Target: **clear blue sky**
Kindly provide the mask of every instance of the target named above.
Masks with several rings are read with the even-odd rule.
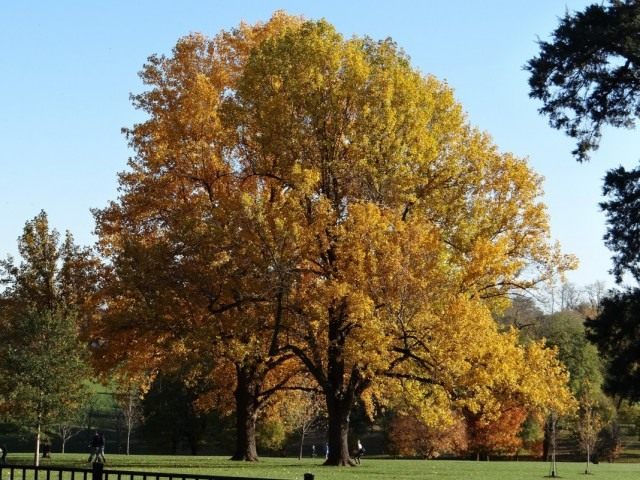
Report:
[[[268,19],[274,10],[281,9],[310,18],[327,18],[346,36],[366,34],[375,38],[392,37],[411,56],[414,66],[447,81],[455,90],[472,123],[489,132],[501,148],[529,158],[532,167],[546,178],[544,200],[550,212],[553,237],[561,242],[565,251],[579,255],[582,267],[570,275],[570,280],[581,285],[604,279],[611,285],[609,253],[603,245],[604,219],[598,208],[604,171],[619,164],[633,165],[637,161],[638,137],[634,131],[607,131],[602,147],[589,164],[578,165],[569,154],[574,144],[561,133],[551,129],[537,113],[538,104],[528,99],[527,76],[521,66],[537,52],[536,37],[547,38],[566,8],[578,11],[591,2],[574,0],[558,1],[469,0],[319,1],[170,1],[154,0],[97,2],[81,1],[7,1],[0,8],[0,257],[13,252],[25,221],[45,208],[55,229],[71,230],[80,244],[93,244],[91,208],[102,207],[117,196],[117,172],[123,170],[130,154],[120,130],[142,118],[129,103],[128,94],[143,89],[136,74],[151,53],[168,53],[179,37],[194,31],[213,35],[242,21],[252,22]]]

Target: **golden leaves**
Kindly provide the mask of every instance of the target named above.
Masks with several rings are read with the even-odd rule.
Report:
[[[450,87],[432,77],[419,74],[393,42],[356,38],[346,40],[326,21],[313,22],[277,13],[269,22],[222,33],[213,39],[194,34],[178,42],[171,58],[151,57],[142,75],[150,90],[134,97],[134,103],[151,117],[127,132],[136,154],[129,171],[120,175],[122,198],[96,214],[103,252],[112,259],[116,281],[109,304],[112,325],[104,325],[104,335],[112,338],[113,358],[122,358],[126,344],[140,338],[134,360],[162,366],[168,352],[210,348],[217,361],[268,364],[275,356],[295,352],[318,383],[327,388],[329,371],[342,373],[330,387],[364,395],[368,406],[402,397],[432,422],[459,407],[495,415],[507,401],[525,402],[532,408],[566,408],[571,403],[562,385],[566,379],[552,352],[534,344],[521,348],[513,334],[498,333],[490,312],[504,306],[506,293],[517,287],[528,287],[547,276],[571,267],[572,261],[549,244],[547,215],[539,200],[542,182],[524,160],[499,152],[488,136],[470,127]],[[140,324],[125,325],[130,317],[140,318]]]

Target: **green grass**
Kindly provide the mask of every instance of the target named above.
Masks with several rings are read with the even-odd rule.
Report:
[[[316,480],[442,480],[506,480],[541,479],[549,474],[549,464],[541,462],[508,462],[504,461],[486,462],[441,460],[401,460],[364,458],[361,465],[356,467],[324,467],[319,459],[264,458],[258,463],[233,462],[224,457],[156,456],[141,456],[107,455],[106,469],[140,470],[144,471],[177,472],[266,478],[288,480],[302,480],[304,473],[309,472],[315,475]],[[591,466],[592,476],[584,475],[585,463],[559,463],[557,470],[559,477],[569,480],[636,480],[640,478],[640,464],[600,464]],[[42,465],[86,467],[87,454],[54,454],[51,460],[43,460]],[[9,460],[16,463],[26,463],[32,460],[32,455],[22,454],[11,454]]]

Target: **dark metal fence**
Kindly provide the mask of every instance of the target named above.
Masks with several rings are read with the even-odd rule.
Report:
[[[94,463],[92,469],[67,467],[12,465],[0,465],[0,480],[275,480],[271,479],[212,475],[206,475],[182,473],[148,472],[104,469],[103,463]],[[304,480],[313,480],[313,476],[306,474]]]

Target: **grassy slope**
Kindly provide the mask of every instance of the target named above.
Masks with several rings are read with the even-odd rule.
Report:
[[[420,479],[447,480],[505,480],[540,479],[549,474],[549,464],[539,462],[498,462],[395,460],[363,459],[362,466],[351,468],[347,467],[341,468],[323,467],[319,459],[265,458],[257,464],[232,462],[222,457],[156,456],[128,456],[107,454],[106,469],[117,469],[174,472],[184,472],[279,479],[286,480],[301,480],[305,472],[312,472],[317,480],[416,480]],[[591,465],[592,477],[586,477],[584,473],[585,464],[571,463],[558,463],[558,473],[561,478],[580,480],[591,478],[595,480],[637,480],[640,476],[640,464],[607,464]],[[88,465],[86,461],[87,455],[75,454],[54,454],[51,460],[45,459],[41,464],[62,465],[79,467]],[[13,462],[28,463],[32,457],[26,454],[11,454],[9,460]]]

